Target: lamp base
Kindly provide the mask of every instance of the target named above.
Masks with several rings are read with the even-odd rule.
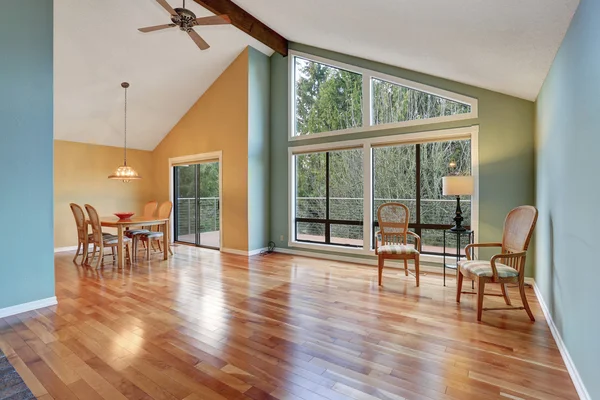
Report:
[[[462,226],[462,222],[464,218],[462,216],[462,211],[460,207],[460,196],[456,196],[457,203],[456,208],[456,214],[454,219],[455,223],[455,225],[449,230],[456,232],[461,232],[466,231],[466,228]]]
[[[468,230],[465,227],[461,226],[454,226],[449,230],[456,232],[464,232]]]

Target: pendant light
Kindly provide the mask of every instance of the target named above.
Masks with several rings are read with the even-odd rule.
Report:
[[[126,183],[132,180],[137,180],[142,178],[138,174],[132,167],[127,165],[127,89],[130,85],[126,82],[122,82],[121,85],[125,92],[124,111],[124,164],[120,166],[107,178],[117,180],[121,180]]]

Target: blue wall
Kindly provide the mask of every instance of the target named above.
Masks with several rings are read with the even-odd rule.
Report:
[[[53,221],[53,0],[1,0],[0,5],[0,208],[2,212],[2,224],[0,234],[0,309],[11,306],[54,296]]]
[[[598,172],[600,153],[600,2],[596,0],[582,0],[537,100],[536,142],[537,156],[536,196],[539,213],[536,248],[537,252],[536,282],[575,365],[592,399],[600,399],[600,375],[598,364],[600,357],[600,315],[598,308],[600,293],[597,286],[600,279],[600,271],[597,238],[600,225],[600,190]]]
[[[257,250],[266,247],[269,241],[269,201],[270,159],[269,155],[270,75],[270,58],[249,46],[248,113],[248,229],[248,251]]]

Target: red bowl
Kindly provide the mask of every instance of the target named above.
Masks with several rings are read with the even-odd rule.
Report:
[[[118,217],[121,220],[129,219],[136,213],[132,212],[122,212],[118,213],[114,213],[114,215]]]

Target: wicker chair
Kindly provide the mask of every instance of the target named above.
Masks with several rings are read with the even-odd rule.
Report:
[[[150,229],[147,227],[142,227],[139,229],[128,229],[123,233],[132,240],[132,245],[133,249],[138,249],[137,248],[137,243],[139,239],[139,235],[149,233]],[[150,201],[145,204],[143,211],[143,218],[152,218],[154,215],[158,207],[158,201]],[[133,258],[136,258],[137,254],[134,250]]]
[[[94,245],[91,259],[89,262],[91,263],[95,256],[97,248],[99,252],[96,268],[100,268],[103,263],[104,253],[104,248],[109,246],[112,250],[113,264],[115,261],[115,249],[118,245],[118,236],[103,236],[102,233],[100,220],[96,209],[87,203],[85,206],[89,217],[90,224],[92,227],[92,232],[89,243]],[[131,263],[129,247],[131,240],[127,237],[123,237],[123,241],[126,247],[125,246],[127,260]],[[86,255],[84,263],[88,263],[88,258]]]
[[[538,215],[537,209],[532,206],[521,206],[510,211],[505,220],[502,243],[492,243],[468,244],[465,249],[467,260],[459,261],[457,271],[457,291],[456,300],[460,303],[463,277],[478,281],[477,296],[477,320],[481,322],[482,310],[526,310],[531,321],[535,321],[526,297],[524,279],[526,254],[531,237],[535,227]],[[502,294],[508,307],[494,308],[483,308],[484,291],[486,283],[500,283]],[[470,259],[471,249],[481,247],[500,247],[502,252],[492,257],[490,261]],[[523,305],[522,307],[511,307],[511,302],[506,287],[507,283],[517,283]]]
[[[418,235],[408,230],[409,218],[409,211],[408,207],[400,203],[387,203],[382,205],[378,208],[377,215],[380,230],[376,234],[376,239],[375,252],[378,257],[378,283],[382,286],[382,275],[385,259],[399,259],[404,261],[405,273],[407,277],[409,273],[408,266],[408,260],[414,260],[415,268],[416,286],[419,287],[419,265],[420,247],[421,241]],[[415,237],[415,247],[408,246],[407,239],[409,235]]]
[[[87,257],[88,247],[88,243],[92,242],[92,234],[88,234],[87,224],[86,224],[84,211],[80,206],[74,203],[70,203],[70,207],[71,209],[76,223],[78,239],[78,245],[76,253],[72,261],[76,263],[77,256],[82,255],[82,264]],[[108,237],[115,236],[108,233],[102,233],[103,237]]]
[[[147,257],[149,260],[150,254],[150,248],[153,241],[156,241],[158,245],[158,249],[162,251],[160,243],[164,236],[164,233],[160,230],[152,231],[147,233],[143,233],[139,235],[139,239],[145,244]],[[173,203],[170,201],[166,201],[162,203],[158,209],[158,213],[157,215],[158,219],[170,219],[171,213],[172,213]],[[137,247],[134,247],[134,251],[137,255]],[[172,254],[170,247],[168,247],[168,251]],[[159,226],[158,229],[162,228],[162,226]],[[167,242],[166,246],[170,246]]]

